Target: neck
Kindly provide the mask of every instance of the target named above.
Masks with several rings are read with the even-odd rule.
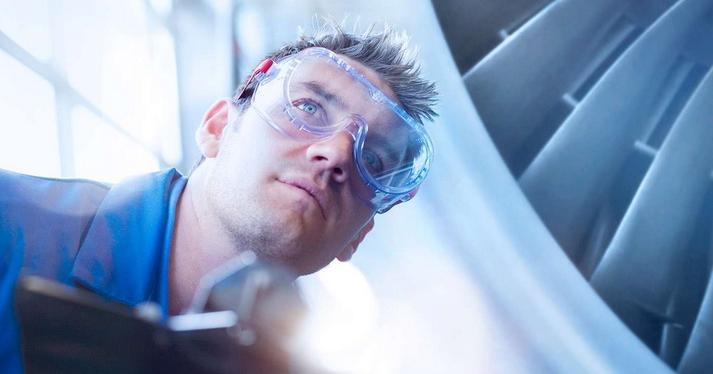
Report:
[[[203,276],[237,254],[236,246],[227,234],[222,230],[217,218],[213,215],[205,201],[205,182],[208,175],[205,165],[201,165],[192,174],[178,203],[170,258],[169,273],[169,313],[173,315],[180,314],[188,308],[198,285]]]

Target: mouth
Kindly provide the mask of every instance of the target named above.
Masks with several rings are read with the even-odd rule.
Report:
[[[326,216],[324,208],[325,204],[325,198],[324,194],[318,187],[311,183],[303,180],[284,180],[278,179],[278,181],[282,183],[301,190],[310,196],[314,201],[318,207],[323,218],[326,220]]]

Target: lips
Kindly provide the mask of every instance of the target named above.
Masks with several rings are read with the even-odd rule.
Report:
[[[323,217],[326,219],[326,216],[324,208],[326,205],[326,197],[324,192],[313,183],[307,180],[301,179],[287,179],[283,180],[277,179],[282,183],[289,185],[293,187],[298,188],[304,191],[314,199],[318,206]]]

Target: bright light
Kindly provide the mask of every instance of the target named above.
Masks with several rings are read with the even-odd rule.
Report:
[[[365,360],[371,341],[376,336],[377,318],[377,305],[369,285],[362,273],[353,265],[336,261],[309,279],[299,281],[309,309],[307,318],[296,338],[295,345],[303,357],[309,357],[308,361],[315,361],[322,367],[332,372],[347,373],[364,373],[364,364],[369,364],[370,360]]]
[[[2,113],[2,123],[0,134],[0,167],[18,172],[36,175],[57,177],[61,176],[60,161],[60,147],[58,139],[58,130],[56,122],[55,93],[53,88],[49,83],[0,49],[0,113]]]
[[[122,134],[93,114],[82,107],[74,107],[71,113],[73,142],[75,146],[76,177],[94,179],[104,182],[117,182],[127,176],[155,171],[160,168],[154,155]]]

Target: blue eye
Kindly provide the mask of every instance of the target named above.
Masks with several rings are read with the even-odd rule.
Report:
[[[364,148],[362,153],[362,160],[364,161],[365,165],[369,171],[374,177],[383,172],[384,166],[382,161],[380,157],[374,152],[368,149]]]
[[[311,114],[315,114],[318,110],[319,109],[318,105],[312,102],[306,101],[304,101],[296,105],[297,108],[306,113]]]

